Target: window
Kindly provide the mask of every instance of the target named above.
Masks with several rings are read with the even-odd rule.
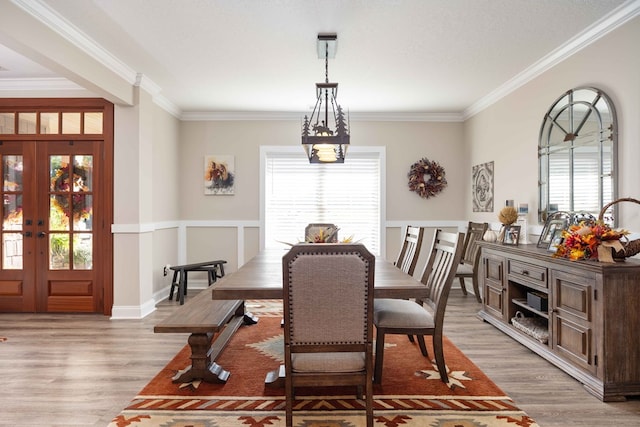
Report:
[[[344,164],[309,164],[300,147],[262,147],[263,176],[262,207],[263,216],[264,248],[282,247],[282,242],[295,243],[304,239],[304,229],[308,223],[332,223],[339,227],[339,240],[352,236],[355,241],[361,241],[373,254],[380,254],[382,206],[384,206],[381,194],[384,165],[384,147],[351,147]]]

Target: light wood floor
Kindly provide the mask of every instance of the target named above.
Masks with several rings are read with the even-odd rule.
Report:
[[[142,320],[112,320],[99,315],[0,314],[0,337],[9,338],[0,345],[0,426],[105,426],[186,343],[187,336],[180,334],[153,334],[153,326],[178,306],[175,302],[164,301],[158,310]],[[445,328],[446,335],[522,408],[543,427],[595,427],[608,426],[635,427],[640,425],[640,399],[617,403],[603,403],[586,392],[579,383],[530,351],[476,317],[480,306],[472,295],[465,298],[457,288],[452,291]]]

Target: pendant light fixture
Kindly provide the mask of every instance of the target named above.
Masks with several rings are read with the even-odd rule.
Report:
[[[317,40],[318,58],[325,58],[325,83],[316,83],[316,103],[310,117],[305,115],[302,130],[302,143],[310,163],[344,163],[346,154],[350,141],[348,126],[348,116],[345,121],[345,114],[336,99],[338,87],[338,83],[330,83],[328,76],[328,57],[334,57],[337,43],[337,34],[319,34]]]

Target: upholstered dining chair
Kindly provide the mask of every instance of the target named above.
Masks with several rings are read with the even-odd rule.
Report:
[[[374,306],[374,324],[376,328],[376,345],[374,383],[381,383],[384,357],[385,334],[406,334],[411,336],[416,335],[419,346],[423,356],[428,357],[424,336],[431,334],[436,363],[442,381],[448,384],[448,379],[442,346],[444,314],[449,294],[455,275],[455,267],[459,263],[462,254],[464,234],[445,232],[441,230],[436,230],[430,253],[422,274],[421,281],[427,288],[428,296],[424,301],[415,301],[399,299],[375,299]]]
[[[424,232],[424,228],[420,227],[416,227],[409,225],[406,230],[402,246],[395,264],[400,270],[410,275],[413,275],[417,264],[423,239]]]
[[[457,267],[455,276],[459,279],[461,289],[464,295],[468,294],[465,282],[466,278],[471,278],[475,295],[478,302],[482,302],[479,287],[479,283],[477,275],[478,271],[478,266],[480,255],[480,248],[477,242],[481,241],[488,228],[488,223],[483,223],[469,222],[468,225],[463,247],[463,252],[461,260]]]
[[[358,398],[362,398],[363,388],[367,426],[373,426],[373,293],[375,266],[375,257],[361,244],[300,244],[292,247],[282,260],[283,278],[285,369],[286,425],[292,426],[294,401],[296,388],[307,386],[353,386],[357,388]]]

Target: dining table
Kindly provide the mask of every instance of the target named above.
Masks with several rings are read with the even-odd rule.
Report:
[[[283,286],[282,273],[282,258],[287,251],[280,249],[263,250],[243,265],[235,272],[226,275],[212,286],[212,300],[223,300],[236,299],[240,300],[273,299],[282,299]],[[420,298],[427,298],[427,287],[412,276],[403,272],[392,263],[376,256],[374,284],[374,298],[397,298],[401,299]]]
[[[263,250],[243,265],[235,272],[226,275],[215,283],[212,287],[212,300],[262,300],[283,299],[282,259],[287,251],[280,249]],[[374,282],[374,298],[425,299],[428,294],[427,287],[414,277],[403,272],[392,263],[376,256]],[[265,387],[284,387],[284,364],[277,369],[266,374]],[[251,313],[244,313],[248,323],[255,323],[259,320]]]

